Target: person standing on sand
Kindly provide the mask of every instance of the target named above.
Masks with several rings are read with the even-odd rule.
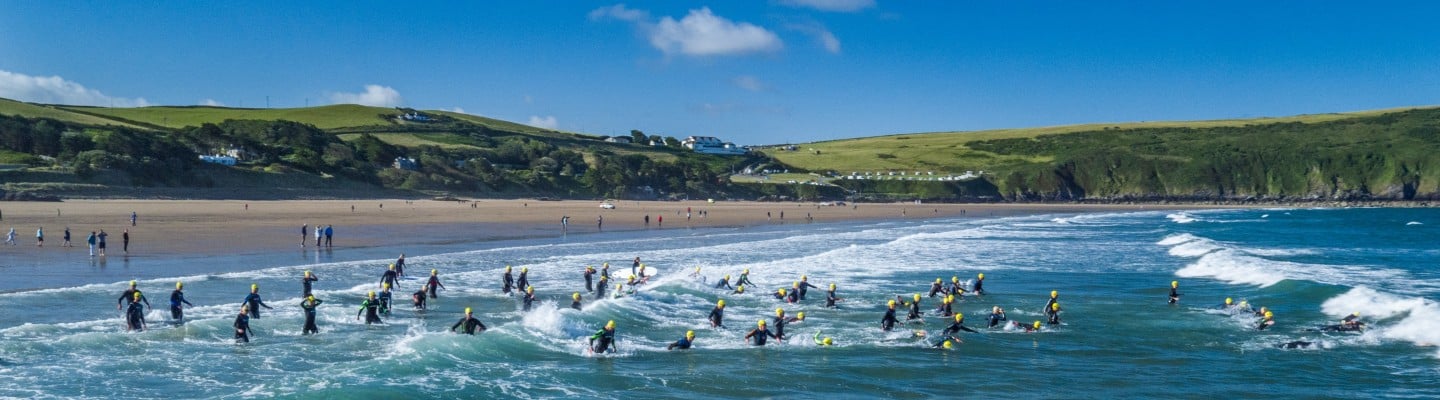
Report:
[[[603,230],[603,215],[601,216],[597,216],[597,230]]]
[[[132,225],[133,226],[131,227],[136,226],[138,216],[136,212],[132,211],[132,215],[130,217],[130,221]]]
[[[324,230],[321,225],[317,224],[316,228],[314,230],[315,241],[315,245],[317,248],[321,247],[322,241],[323,232]]]
[[[333,225],[327,225],[325,229],[325,248],[329,248],[333,246]]]
[[[70,229],[67,225],[64,230],[64,233],[62,247],[73,247],[71,240],[71,236]]]
[[[130,236],[128,232],[128,229],[124,229],[122,233],[122,251],[126,254],[128,254],[128,245],[130,240]]]
[[[10,245],[16,245],[16,241],[15,239],[16,233],[14,228],[12,227],[7,235],[6,239],[6,243]]]
[[[300,244],[304,248],[308,239],[308,224],[302,224],[302,227],[300,231],[301,235],[301,239]]]
[[[97,242],[99,254],[101,257],[106,256],[106,240],[108,235],[103,229],[98,232],[97,238]]]
[[[43,247],[44,238],[43,231],[43,227],[39,227],[36,234],[37,240],[37,247]]]
[[[87,238],[87,242],[89,246],[89,255],[94,258],[96,248],[97,240],[97,236],[95,231],[92,231]]]

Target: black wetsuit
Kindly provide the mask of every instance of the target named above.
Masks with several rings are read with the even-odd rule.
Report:
[[[677,348],[682,349],[690,349],[694,343],[690,339],[682,337],[682,338],[675,342],[667,346],[667,350],[673,350]]]
[[[591,268],[587,268],[584,272],[584,277],[586,285],[586,292],[593,292],[592,280],[594,275],[596,271]]]
[[[418,290],[412,294],[412,302],[416,310],[422,310],[426,309],[427,303],[425,290]]]
[[[937,307],[936,312],[941,316],[953,316],[953,303],[949,302],[945,302],[941,301],[943,302]]]
[[[595,291],[596,298],[604,298],[608,285],[608,279],[601,277],[600,284],[596,286]]]
[[[1000,324],[1000,321],[1004,321],[1007,320],[1007,317],[1003,311],[1002,312],[990,314],[989,319],[989,323],[988,327],[993,328]]]
[[[145,324],[143,308],[140,303],[132,303],[127,307],[126,316],[127,326],[129,330],[136,331],[143,331],[145,328]]]
[[[398,288],[397,281],[397,272],[392,269],[384,272],[380,281],[382,289],[387,283],[392,288]]]
[[[302,278],[302,282],[303,290],[302,297],[312,295],[312,282],[320,280],[316,276],[310,275]]]
[[[183,320],[183,312],[182,305],[189,305],[193,307],[193,304],[189,303],[184,297],[182,290],[177,289],[172,292],[170,300],[172,318],[178,322]]]
[[[1284,343],[1277,345],[1278,348],[1287,349],[1300,349],[1307,348],[1313,345],[1313,342],[1303,341],[1291,341],[1293,342]]]
[[[1053,308],[1053,304],[1058,301],[1058,296],[1056,297],[1051,297],[1043,307],[1042,312],[1047,316],[1051,313]]]
[[[402,257],[397,259],[397,260],[394,264],[397,277],[400,276],[405,276],[404,270],[405,264],[405,259]]]
[[[582,301],[577,299],[572,301],[571,309],[572,308],[576,310],[581,310],[582,306]]]
[[[1180,295],[1177,288],[1172,287],[1170,291],[1169,298],[1168,300],[1169,304],[1173,304],[1177,302]]]
[[[533,293],[527,293],[522,299],[523,302],[522,311],[530,312],[533,302],[537,299]]]
[[[800,281],[798,289],[798,294],[799,300],[804,300],[809,287],[810,288],[814,288],[819,289],[819,287],[812,285],[806,281]]]
[[[942,335],[949,335],[963,330],[964,331],[974,333],[979,333],[971,328],[966,327],[960,322],[954,322],[942,331]]]
[[[708,319],[712,323],[712,327],[723,328],[723,308],[719,307],[715,307],[709,315]]]
[[[982,295],[984,294],[983,287],[983,279],[978,279],[980,280],[977,280],[972,291],[977,295]]]
[[[748,274],[741,274],[739,278],[736,280],[735,285],[745,285],[754,286],[753,282],[748,279]]]
[[[522,271],[516,281],[515,290],[525,290],[529,286],[528,279],[528,271]]]
[[[920,304],[917,300],[909,303],[909,311],[907,315],[907,321],[910,320],[922,319],[922,313],[920,310]]]
[[[378,296],[380,304],[380,313],[389,316],[391,312],[392,293],[389,291],[382,291]]]
[[[121,297],[117,301],[117,306],[123,303],[126,305],[135,302],[134,293],[141,292],[132,287],[131,289],[128,289],[122,293]],[[149,307],[148,299],[142,293],[140,299],[141,302],[145,304],[145,306]]]
[[[238,343],[248,343],[250,330],[249,323],[249,318],[250,317],[243,313],[238,315],[232,325],[235,330],[234,340]]]
[[[785,339],[784,331],[785,325],[789,322],[795,320],[790,318],[786,318],[782,316],[778,316],[772,319],[772,325],[775,329],[775,337],[778,339]]]
[[[512,287],[514,281],[510,271],[506,271],[504,274],[502,279],[503,283],[502,292],[506,294],[511,294]]]
[[[932,298],[939,294],[945,294],[945,290],[942,283],[938,282],[934,282],[936,283],[932,283],[932,286],[929,291],[928,297]]]
[[[949,289],[949,294],[956,296],[958,298],[962,297],[965,291],[962,285],[957,281],[952,281],[951,285]]]
[[[1057,311],[1053,310],[1047,312],[1048,319],[1047,324],[1053,325],[1057,325],[1061,324],[1060,318]]]
[[[767,341],[767,337],[779,340],[782,338],[772,333],[769,329],[757,328],[746,334],[745,339],[751,339],[752,345],[761,346],[765,345]]]
[[[377,299],[366,299],[362,304],[360,308],[357,312],[357,317],[359,317],[361,313],[365,313],[365,321],[366,325],[378,323],[383,323],[378,314],[380,305]]]
[[[933,348],[943,348],[946,341],[952,341],[952,345],[957,344],[961,341],[959,339],[954,337],[947,334],[942,336],[937,340],[931,344]]]
[[[302,302],[300,305],[302,308],[305,315],[305,320],[302,332],[305,335],[318,333],[318,327],[315,322],[315,319],[317,314],[316,309],[323,301],[319,299],[316,299],[312,302],[307,300]]]
[[[260,318],[259,308],[262,307],[269,309],[270,307],[264,303],[258,293],[249,293],[242,303],[248,305],[250,317],[253,318]]]
[[[883,331],[891,331],[896,323],[898,323],[895,314],[895,308],[888,308],[881,320],[882,328]]]
[[[798,302],[798,289],[793,289],[787,292],[785,300],[790,303],[794,303]]]
[[[591,350],[595,353],[602,353],[608,350],[612,352],[616,350],[612,345],[616,342],[615,331],[613,330],[602,329],[590,337]]]
[[[728,278],[722,278],[718,283],[714,285],[714,288],[721,288],[732,289],[733,291],[733,288],[730,284]]]
[[[437,276],[432,275],[427,282],[428,290],[428,296],[433,299],[438,297],[438,288],[444,288],[444,285],[440,281]]]
[[[829,290],[831,291],[827,291],[827,295],[825,307],[832,308],[836,307],[836,302],[840,299],[836,295],[834,290]]]
[[[462,330],[460,331],[465,334],[474,335],[478,329],[479,332],[483,332],[489,328],[486,326],[477,319],[472,316],[466,316],[460,320],[449,329],[453,332],[458,328]]]

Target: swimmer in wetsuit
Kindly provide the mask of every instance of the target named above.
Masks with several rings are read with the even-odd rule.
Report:
[[[1051,303],[1050,309],[1047,314],[1049,319],[1048,324],[1055,325],[1061,324],[1059,313],[1062,311],[1059,302]]]
[[[388,317],[391,313],[391,304],[393,297],[390,285],[386,284],[378,297],[380,304],[380,313]]]
[[[907,321],[918,320],[923,320],[922,316],[922,312],[920,310],[920,301],[921,297],[918,293],[913,295],[913,301],[908,303],[909,309],[907,316]]]
[[[581,295],[577,292],[572,294],[572,300],[571,308],[578,310],[581,310],[582,306],[581,299]]]
[[[235,330],[234,338],[237,343],[248,343],[249,341],[250,332],[248,310],[249,305],[242,305],[242,306],[238,315],[232,324],[232,326]]]
[[[512,270],[512,267],[507,265],[504,273],[502,279],[503,286],[502,287],[502,292],[506,294],[511,294],[514,280],[511,274]]]
[[[421,286],[428,286],[428,292],[429,298],[435,299],[438,298],[438,290],[443,288],[449,290],[440,281],[438,277],[438,269],[432,269],[431,274],[427,281],[426,285]]]
[[[888,303],[888,308],[881,320],[881,324],[882,330],[887,332],[892,330],[894,326],[898,321],[895,316],[896,308],[896,301],[891,299]]]
[[[590,348],[593,353],[605,353],[607,350],[612,353],[618,351],[617,341],[615,329],[615,322],[611,319],[603,329],[599,330],[589,338]]]
[[[377,324],[384,324],[379,315],[380,304],[374,291],[368,293],[368,298],[363,301],[357,313],[356,319],[359,320],[362,313],[364,314],[366,325]]]
[[[301,335],[318,334],[318,327],[315,322],[317,307],[324,302],[316,298],[312,295],[307,295],[300,305],[305,315],[305,320]]]
[[[388,269],[382,274],[380,281],[380,286],[384,287],[387,286],[398,287],[397,283],[398,277],[395,264],[390,264]]]
[[[1257,330],[1262,330],[1262,331],[1275,324],[1272,312],[1267,311],[1264,315],[1260,321],[1257,326]]]
[[[474,335],[477,331],[482,333],[488,329],[486,326],[477,319],[473,317],[472,309],[467,307],[465,310],[465,316],[462,318],[450,328],[450,332],[455,332],[459,328],[463,334]]]
[[[954,315],[953,308],[953,304],[955,299],[955,295],[951,294],[946,296],[942,301],[942,303],[937,307],[935,311],[941,316],[945,316],[946,317]]]
[[[817,346],[824,346],[826,347],[834,345],[834,340],[830,337],[820,338],[821,334],[821,330],[817,330],[813,338],[814,341]]]
[[[251,291],[242,302],[243,303],[248,306],[250,317],[258,319],[260,316],[259,308],[263,307],[267,309],[273,309],[273,308],[265,304],[258,293],[258,284],[252,284]]]
[[[729,282],[730,278],[730,275],[726,275],[713,286],[717,289],[724,288],[729,289],[733,289]]]
[[[596,269],[591,266],[586,266],[583,272],[583,276],[585,280],[586,286],[586,291],[593,294],[593,287],[592,283],[593,277],[596,273]]]
[[[427,289],[426,285],[421,285],[418,291],[412,293],[412,304],[415,310],[425,310],[427,303]]]
[[[797,287],[799,300],[803,301],[809,288],[814,288],[819,289],[819,287],[813,285],[808,282],[808,275],[802,275]]]
[[[522,299],[522,311],[526,312],[530,311],[534,301],[536,300],[536,295],[534,294],[534,290],[533,286],[531,286],[526,288],[526,293]]]
[[[708,317],[709,320],[712,325],[712,328],[718,328],[723,329],[723,314],[725,306],[725,301],[722,299],[717,301],[716,305],[712,310]]]
[[[304,275],[302,278],[302,296],[308,296],[312,294],[312,282],[318,281],[320,279],[307,270],[308,271],[304,271]]]
[[[1168,299],[1168,304],[1173,304],[1177,303],[1180,296],[1182,295],[1178,293],[1178,281],[1172,281],[1171,286],[1170,293]]]
[[[839,298],[836,294],[836,289],[837,287],[835,283],[831,283],[827,292],[827,295],[825,307],[829,308],[833,308],[837,307],[836,302],[843,301],[843,298]]]
[[[695,337],[695,332],[692,330],[690,330],[679,340],[667,346],[667,350],[681,349],[683,350],[692,348]]]
[[[942,331],[942,335],[949,335],[963,331],[974,333],[978,333],[978,332],[963,325],[963,320],[964,316],[960,313],[956,313],[953,318],[954,322]]]
[[[736,286],[734,291],[733,291],[729,294],[744,294],[745,290],[745,286],[743,285],[739,285],[741,286]]]
[[[992,312],[989,317],[989,323],[988,327],[993,328],[1000,325],[1001,321],[1006,321],[1007,317],[1003,309],[997,305],[992,308]]]
[[[940,278],[936,278],[934,283],[932,283],[928,296],[932,298],[939,294],[946,294],[942,279]]]
[[[972,291],[973,291],[976,296],[980,296],[985,294],[983,288],[983,284],[985,277],[984,273],[979,273],[977,276],[977,280]]]
[[[604,298],[607,289],[609,277],[608,276],[602,275],[596,287],[595,296],[597,298]]]
[[[177,282],[176,287],[170,298],[172,319],[179,323],[183,323],[183,310],[182,305],[188,305],[192,307],[194,306],[184,298],[183,290],[183,282]]]
[[[775,328],[775,334],[776,338],[781,340],[785,339],[784,330],[785,326],[790,323],[803,321],[804,316],[803,312],[799,313],[796,317],[786,317],[785,312],[783,308],[778,308],[775,310],[776,316],[773,320],[773,325]]]
[[[517,289],[524,288],[530,286],[528,280],[528,267],[522,267],[521,273],[515,282],[515,288]]]
[[[141,295],[138,300],[134,297],[135,293],[140,292],[137,288],[137,281],[131,280],[129,289],[122,292],[122,294],[117,301],[117,310],[122,310],[122,303],[127,306],[131,303],[138,301],[140,301],[144,303],[146,307],[150,307],[148,300],[145,296]]]
[[[140,302],[142,294],[137,291],[133,296],[133,300],[128,307],[126,311],[126,315],[127,331],[144,331],[146,328],[146,322],[144,319],[144,309]]]
[[[951,283],[949,289],[949,295],[958,298],[963,298],[963,294],[965,290],[958,278],[958,276],[952,276]]]
[[[766,326],[766,322],[762,319],[757,322],[758,327],[745,335],[744,339],[753,345],[758,346],[765,346],[768,338],[773,338],[777,340],[781,340],[781,338],[772,333]]]
[[[739,278],[735,282],[736,285],[745,285],[754,286],[754,283],[748,279],[749,269],[744,269],[741,274]]]

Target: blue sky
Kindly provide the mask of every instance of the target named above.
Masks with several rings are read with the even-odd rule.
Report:
[[[129,106],[213,104],[258,107],[294,107],[342,102],[447,109],[572,131],[615,135],[634,129],[671,136],[712,135],[744,144],[798,142],[895,133],[988,129],[1082,123],[1273,116],[1440,104],[1440,2],[1254,2],[1248,1],[1020,2],[848,0],[764,0],[740,2],[624,1],[420,2],[416,5],[385,2],[9,2],[0,14],[0,96],[35,102]]]

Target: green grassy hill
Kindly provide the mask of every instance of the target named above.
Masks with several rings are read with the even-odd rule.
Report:
[[[134,128],[140,128],[139,126],[106,118],[69,111],[62,106],[38,105],[0,98],[0,115],[7,115],[31,118],[46,118],[83,125],[103,125],[124,126]]]
[[[955,184],[836,181],[861,192],[900,190],[915,194],[917,186],[950,185],[925,191],[958,197],[978,195],[1012,200],[1440,199],[1440,108],[1381,110],[1288,117],[1194,122],[1143,122],[982,131],[895,135],[800,144],[797,151],[764,150],[779,162],[797,170],[837,172],[934,171],[939,174],[986,171],[984,180],[994,186],[993,193],[971,186],[960,196]]]

